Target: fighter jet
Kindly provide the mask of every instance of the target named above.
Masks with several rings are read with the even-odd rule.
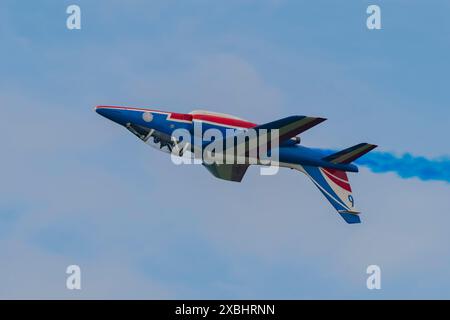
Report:
[[[195,136],[195,128],[200,127],[203,134],[212,128],[226,136],[232,130],[236,136],[243,134],[248,130],[253,129],[259,132],[266,130],[276,130],[278,138],[276,145],[278,153],[277,166],[298,170],[307,175],[344,220],[349,224],[360,223],[360,213],[355,207],[355,202],[350,184],[348,179],[347,172],[358,172],[358,168],[352,162],[378,146],[367,143],[362,143],[338,152],[325,154],[318,149],[309,148],[301,145],[300,134],[326,120],[320,117],[297,116],[291,116],[263,124],[257,124],[232,115],[202,110],[196,110],[189,113],[179,113],[140,108],[116,106],[97,106],[94,111],[124,127],[146,143],[162,151],[183,156],[184,151],[195,152],[194,141],[186,141],[182,142],[173,134],[178,130],[185,130]],[[208,163],[202,163],[215,177],[230,181],[241,182],[248,168],[253,163]],[[199,149],[203,149],[209,144],[202,140]],[[268,142],[269,153],[276,149]]]

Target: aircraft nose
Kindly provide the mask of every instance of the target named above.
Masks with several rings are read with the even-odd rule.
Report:
[[[112,107],[104,106],[98,106],[93,109],[97,112],[97,113],[104,117],[121,125],[125,125],[127,122],[127,117],[124,111],[120,109]]]

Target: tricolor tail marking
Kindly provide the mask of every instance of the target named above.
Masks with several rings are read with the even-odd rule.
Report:
[[[307,166],[303,166],[304,170],[318,188],[343,218],[349,223],[359,223],[360,219],[357,215],[358,212],[355,208],[355,201],[352,194],[352,190],[348,180],[347,173],[343,171],[326,168]]]

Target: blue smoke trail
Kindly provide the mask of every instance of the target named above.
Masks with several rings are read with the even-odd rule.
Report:
[[[402,178],[411,178],[415,177],[425,181],[433,180],[438,181],[445,181],[450,183],[450,158],[446,157],[430,159],[420,156],[414,156],[408,153],[403,154],[402,156],[398,157],[388,152],[371,152],[354,161],[356,164],[368,167],[371,171],[376,173],[393,172],[397,173]]]
[[[431,159],[421,156],[414,156],[409,153],[406,153],[401,156],[396,156],[389,152],[382,152],[372,151],[353,162],[356,164],[367,167],[374,173],[382,173],[393,172],[402,178],[417,178],[424,181],[444,181],[450,184],[450,157],[443,157]],[[337,152],[336,150],[314,149],[319,151],[325,156]]]

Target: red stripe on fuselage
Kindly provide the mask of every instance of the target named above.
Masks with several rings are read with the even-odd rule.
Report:
[[[325,170],[323,170],[326,176],[339,186],[346,190],[346,191],[350,192],[352,191],[351,188],[350,184],[343,182],[343,181],[336,178]]]
[[[189,114],[175,113],[170,113],[169,118],[171,120],[177,120],[188,121],[192,121],[193,116]]]
[[[143,111],[156,112],[166,114],[170,114],[171,112],[155,110],[151,109],[143,108],[127,107],[119,106],[97,106],[96,109],[103,109],[101,108],[109,109],[113,109],[130,110]]]
[[[197,114],[186,114],[163,111],[144,108],[140,108],[117,106],[97,106],[96,109],[104,108],[107,109],[133,110],[137,111],[150,112],[154,112],[164,114],[168,114],[169,119],[175,120],[190,121],[195,120],[211,122],[212,123],[223,126],[227,126],[245,128],[251,128],[256,126],[256,124],[247,121],[236,119],[230,118],[211,115]]]
[[[256,126],[256,124],[247,121],[230,118],[211,115],[193,114],[195,115],[192,115],[193,120],[205,121],[214,123],[219,125],[226,126],[236,127],[247,128],[251,128]]]

